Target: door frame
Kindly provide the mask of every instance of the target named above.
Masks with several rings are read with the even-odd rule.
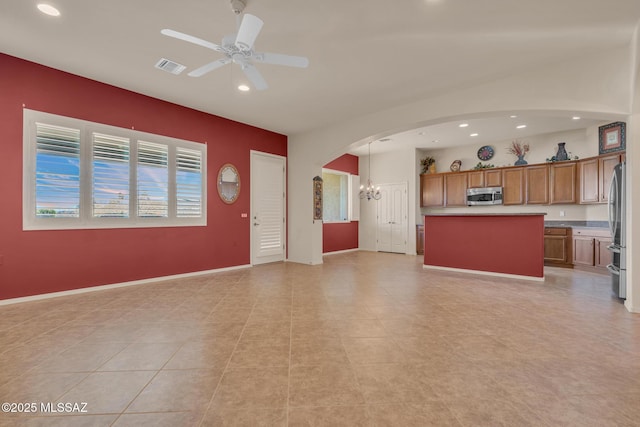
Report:
[[[254,172],[254,162],[257,156],[268,157],[282,160],[283,164],[283,172],[282,177],[284,197],[283,198],[283,245],[282,262],[287,259],[288,242],[287,227],[287,207],[288,203],[287,198],[287,157],[259,151],[255,150],[250,150],[250,208],[248,225],[250,229],[250,262],[252,266],[255,265],[254,241],[255,236],[253,223],[254,211],[253,201],[254,191],[253,179],[258,177]]]

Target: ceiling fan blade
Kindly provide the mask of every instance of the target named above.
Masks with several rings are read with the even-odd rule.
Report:
[[[256,67],[251,64],[246,64],[242,66],[242,70],[246,76],[254,86],[256,90],[264,90],[268,88],[267,84],[263,77]]]
[[[160,31],[164,35],[198,45],[216,51],[220,52],[224,52],[221,46],[193,36],[183,33],[169,29],[164,29]]]
[[[250,14],[245,14],[241,22],[236,39],[235,44],[240,50],[251,50],[257,37],[260,32],[264,22],[259,18]]]
[[[294,56],[282,54],[268,53],[258,53],[254,55],[253,59],[260,62],[268,64],[288,66],[302,68],[308,67],[309,63],[308,58],[299,56]]]
[[[199,77],[207,73],[223,66],[231,62],[231,60],[227,58],[223,58],[204,65],[188,73],[188,76],[193,77]]]

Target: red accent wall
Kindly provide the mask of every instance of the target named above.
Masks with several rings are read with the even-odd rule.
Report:
[[[544,215],[511,216],[507,215],[475,216],[449,216],[426,216],[424,224],[425,230],[425,245],[424,264],[429,265],[537,277],[543,277],[544,251]]]
[[[248,218],[241,218],[241,213],[250,213],[250,149],[283,156],[287,156],[287,136],[279,134],[201,112],[5,55],[0,53],[0,195],[0,299],[5,299],[176,274],[250,264],[250,229]],[[126,128],[204,143],[208,146],[207,206],[208,218],[206,227],[192,227],[47,231],[22,231],[23,106],[30,109]],[[216,179],[219,167],[228,162],[238,167],[243,185],[238,201],[231,205],[224,204],[217,195]]]
[[[347,223],[329,223],[323,224],[323,253],[354,249],[358,249],[358,221],[352,221]],[[355,175],[359,175],[358,161],[358,157],[352,155],[346,154],[323,166],[326,168],[349,173]]]

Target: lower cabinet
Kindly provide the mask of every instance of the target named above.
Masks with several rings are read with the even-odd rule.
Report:
[[[573,231],[573,262],[574,266],[593,267],[605,271],[607,264],[610,264],[612,260],[611,252],[607,248],[612,242],[609,231],[605,229],[600,229],[580,228]]]
[[[571,251],[572,247],[571,236],[571,228],[559,227],[545,227],[544,244],[544,261],[546,265],[560,266],[565,267],[572,267],[572,260]]]

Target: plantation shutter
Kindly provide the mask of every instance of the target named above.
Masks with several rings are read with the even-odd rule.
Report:
[[[138,142],[137,195],[138,217],[168,217],[168,145],[140,141]]]
[[[76,129],[42,123],[36,123],[36,160],[35,201],[36,217],[50,217],[59,218],[70,217],[75,218],[79,217],[80,195],[80,130]]]
[[[108,135],[93,132],[92,137],[93,171],[92,192],[94,217],[112,217],[129,218],[130,193],[130,142],[128,138]]]
[[[177,207],[176,211],[177,217],[198,217],[202,216],[202,152],[183,148],[177,148],[176,153],[176,193]]]

